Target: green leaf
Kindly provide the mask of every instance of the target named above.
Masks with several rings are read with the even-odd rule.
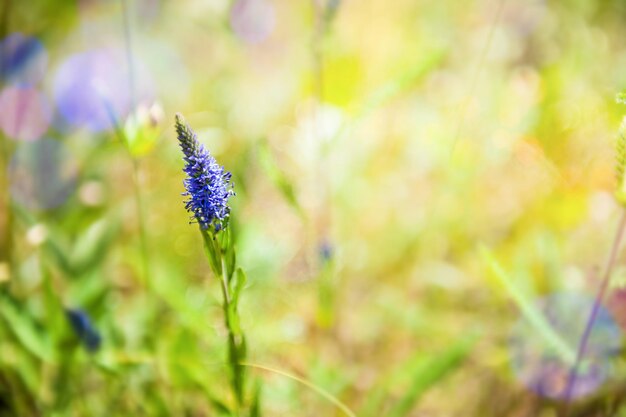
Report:
[[[236,271],[234,283],[231,287],[231,293],[234,305],[238,306],[239,300],[241,293],[247,282],[247,277],[243,269],[239,267]]]
[[[412,371],[413,377],[409,388],[395,405],[387,416],[392,417],[403,417],[409,414],[423,394],[460,366],[470,353],[477,339],[475,335],[461,337],[449,348],[440,353],[429,357],[419,362],[417,366]]]
[[[228,416],[232,416],[232,414],[230,410],[226,404],[220,400],[213,396],[207,393],[210,403],[213,408],[218,414]]]
[[[6,296],[0,299],[0,314],[8,325],[12,332],[23,347],[29,352],[42,361],[50,363],[54,362],[52,347],[50,341],[42,330],[37,328],[25,309],[19,310]]]
[[[250,412],[250,417],[261,417],[262,414],[261,409],[261,391],[262,385],[259,379],[256,382],[251,401]]]
[[[200,229],[205,245],[205,252],[211,268],[214,273],[217,277],[220,277],[222,273],[222,268],[220,259],[221,257],[221,249],[219,248],[219,244],[212,234],[205,230]]]
[[[447,55],[447,50],[442,47],[435,46],[432,50],[420,54],[420,60],[408,70],[391,79],[373,91],[364,99],[362,103],[353,110],[351,120],[347,120],[338,131],[332,141],[326,142],[326,152],[337,142],[349,136],[349,132],[353,131],[364,120],[372,113],[377,110],[383,108],[386,103],[410,89],[414,87],[423,80],[435,69],[436,69]]]
[[[220,243],[223,254],[223,260],[226,267],[226,272],[227,282],[230,283],[232,279],[235,270],[236,264],[236,254],[231,230],[228,228],[220,231],[221,239],[221,243]]]
[[[67,330],[65,311],[60,299],[56,294],[53,287],[52,278],[49,271],[45,268],[42,268],[43,282],[44,302],[46,314],[46,327],[50,329],[50,333],[54,341],[58,343],[65,335],[65,331]]]
[[[211,389],[211,383],[207,380],[205,371],[201,367],[195,366],[190,366],[186,363],[181,367],[183,367],[188,377],[203,390],[211,406],[218,415],[229,416],[233,415],[228,406],[214,395]]]
[[[373,111],[380,108],[390,100],[403,92],[421,80],[440,64],[445,56],[446,52],[442,49],[435,49],[425,54],[422,59],[407,71],[392,79],[371,93],[365,101],[365,103],[357,112],[355,119],[363,118]]]
[[[104,303],[108,293],[111,289],[109,282],[103,278],[102,272],[96,269],[94,269],[82,275],[80,279],[73,281],[69,287],[64,290],[64,297],[65,297],[78,305],[85,306],[91,306],[95,307]]]
[[[152,278],[151,289],[152,294],[166,304],[171,311],[177,315],[180,325],[189,330],[200,340],[204,341],[211,338],[212,334],[208,333],[206,327],[206,319],[211,309],[219,305],[218,301],[211,293],[207,302],[199,306],[194,306],[189,303],[187,292],[190,288],[197,292],[200,287],[195,286],[191,287],[185,280],[175,278],[181,275],[181,271],[163,260],[153,259],[155,273]]]
[[[500,265],[491,251],[485,246],[481,244],[480,249],[481,255],[492,271],[495,277],[518,307],[529,324],[534,327],[538,333],[560,356],[566,363],[573,365],[576,360],[576,351],[565,341],[561,337],[552,327],[541,312],[524,292],[517,287],[517,286]]]
[[[237,311],[237,306],[233,303],[227,304],[227,314],[228,326],[231,331],[236,335],[241,335],[242,332],[241,329],[239,317]]]
[[[46,251],[55,261],[60,268],[66,273],[71,275],[73,272],[70,260],[66,255],[67,251],[64,247],[55,237],[55,233],[48,233],[45,241],[43,247]],[[34,226],[37,224],[37,220],[31,213],[26,210],[19,204],[12,205],[12,209],[19,219],[29,228]]]
[[[49,234],[43,247],[45,250],[62,270],[69,276],[73,276],[75,272],[70,259],[67,255],[66,257],[67,250],[52,236],[50,236],[54,234]]]
[[[245,384],[245,368],[242,364],[245,362],[247,355],[247,345],[245,337],[243,334],[237,335],[230,334],[229,337],[229,354],[228,359],[231,372],[233,390],[236,396],[238,404],[243,404]]]
[[[75,275],[80,275],[95,267],[105,258],[104,255],[117,234],[118,224],[112,224],[105,220],[99,220],[90,225],[81,237],[74,243],[71,258],[71,267]]]
[[[331,328],[335,320],[335,297],[336,293],[335,288],[335,284],[333,281],[335,271],[333,259],[325,261],[317,277],[318,285],[318,305],[316,317],[318,324],[323,328]]]
[[[258,158],[262,167],[268,176],[270,180],[279,191],[285,200],[296,212],[302,220],[306,220],[305,212],[302,207],[297,198],[294,187],[292,183],[285,174],[278,166],[275,161],[267,143],[262,141],[258,148]]]
[[[4,377],[13,379],[13,372],[23,386],[20,390],[28,391],[33,397],[37,397],[42,383],[42,379],[41,370],[39,364],[39,360],[23,350],[11,346],[11,355],[6,355],[0,356],[0,366]],[[33,415],[31,414],[18,414],[16,415]],[[23,393],[19,396],[28,396]],[[9,373],[9,370],[14,371]]]

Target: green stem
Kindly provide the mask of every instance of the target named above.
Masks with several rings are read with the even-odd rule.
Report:
[[[141,254],[143,274],[143,281],[144,285],[149,285],[150,281],[150,265],[148,253],[148,242],[144,214],[144,205],[139,183],[140,179],[140,170],[139,161],[131,155],[130,157],[132,162],[133,176],[133,186],[135,198],[136,213],[139,229],[140,248]]]
[[[219,232],[204,230],[200,227],[199,229],[204,240],[208,260],[215,277],[219,279],[222,293],[223,301],[222,305],[225,325],[228,333],[228,352],[227,363],[230,373],[230,383],[235,403],[235,415],[238,416],[245,403],[244,393],[245,389],[245,369],[241,364],[246,359],[246,346],[245,337],[240,328],[237,307],[242,283],[240,273],[236,267],[230,230],[226,229]],[[232,288],[231,281],[236,274],[236,285]]]
[[[305,379],[274,368],[251,363],[242,363],[241,365],[266,371],[281,375],[298,382],[311,389],[333,404],[343,412],[347,417],[356,417],[356,414],[351,409],[330,393],[321,387]]]
[[[201,229],[202,234],[205,242],[211,267],[215,276],[219,278],[222,293],[223,301],[222,305],[225,325],[228,333],[228,364],[230,372],[231,388],[235,401],[235,415],[239,415],[241,409],[244,405],[244,367],[239,364],[245,360],[245,338],[233,321],[239,321],[236,303],[231,294],[229,284],[230,279],[224,251],[219,239],[214,235],[206,231]],[[230,239],[228,239],[226,244],[231,245]],[[226,233],[229,231],[224,231],[221,233]]]
[[[582,336],[579,343],[576,359],[568,378],[565,390],[563,411],[562,414],[565,417],[569,416],[569,411],[572,400],[581,362],[583,361],[591,335],[593,329],[609,286],[610,280],[621,244],[623,234],[626,227],[626,209],[623,210],[619,221],[605,269],[604,274]]]
[[[224,300],[224,304],[225,306],[229,305],[231,301],[228,286],[227,268],[226,267],[224,258],[220,252],[220,261],[221,271],[220,275],[221,279],[221,284]],[[229,322],[227,319],[227,325]],[[230,330],[230,326],[229,327]]]
[[[458,142],[461,135],[467,113],[476,89],[481,71],[485,62],[494,37],[495,31],[500,20],[506,0],[499,0],[492,24],[490,26],[486,41],[480,53],[477,65],[474,70],[472,77],[469,83],[469,90],[467,96],[462,104],[459,112],[459,116],[455,134],[450,149],[450,159],[452,159]]]
[[[132,153],[124,133],[124,143],[128,151],[133,166],[134,190],[135,196],[140,238],[140,248],[142,260],[143,278],[144,285],[149,285],[150,270],[147,243],[147,235],[144,218],[143,202],[139,186],[139,177],[140,169],[138,160]],[[134,118],[137,107],[136,88],[134,74],[134,64],[131,37],[131,21],[128,0],[121,0],[123,22],[124,34],[124,41],[128,71],[128,87],[130,95],[130,101],[132,113],[130,117]],[[123,128],[120,124],[119,128],[123,133]]]
[[[317,275],[318,287],[318,294],[317,317],[319,326],[325,329],[331,329],[335,323],[334,312],[334,302],[331,288],[333,276],[333,269],[326,258],[320,262],[320,245],[329,239],[332,220],[330,184],[327,173],[331,171],[328,158],[328,148],[322,141],[322,130],[321,126],[323,113],[325,80],[324,73],[324,41],[329,29],[329,22],[326,17],[328,5],[324,6],[321,1],[311,0],[315,15],[315,25],[312,43],[312,51],[315,81],[314,79],[316,105],[313,109],[313,136],[320,141],[317,152],[317,173],[319,192],[318,209],[313,224],[313,246],[309,252],[310,262]]]

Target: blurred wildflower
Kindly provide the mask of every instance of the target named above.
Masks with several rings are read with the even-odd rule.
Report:
[[[143,104],[139,105],[136,111],[126,121],[124,128],[124,132],[129,150],[133,156],[137,157],[145,154],[154,148],[161,131],[163,116],[163,110],[159,102],[154,102],[150,106]]]
[[[94,180],[85,182],[78,191],[79,199],[85,206],[94,207],[100,206],[105,200],[105,191],[103,186],[101,182]]]
[[[326,239],[324,239],[320,244],[318,249],[320,258],[325,262],[329,262],[333,257],[334,253],[333,249],[334,249],[330,241]]]
[[[233,186],[231,182],[231,173],[224,170],[197,139],[195,133],[185,122],[181,114],[176,114],[176,129],[180,146],[184,154],[185,165],[184,172],[188,175],[184,182],[186,192],[182,194],[190,197],[185,202],[185,207],[204,231],[212,226],[216,232],[226,226],[230,211],[228,204],[229,197],[234,195]]]
[[[35,141],[43,137],[52,122],[53,114],[52,108],[45,94],[33,87],[22,87],[9,86],[0,91],[0,128],[5,135],[13,140],[28,141]]]
[[[88,315],[83,310],[77,309],[67,309],[66,312],[67,317],[74,331],[82,343],[89,352],[94,353],[100,348],[101,342],[101,337],[93,325]]]
[[[0,42],[0,75],[4,82],[21,87],[35,85],[43,79],[46,73],[48,58],[48,54],[43,44],[39,39],[17,32],[9,35]]]
[[[340,0],[328,0],[324,12],[324,18],[327,25],[329,25],[332,21],[336,15],[337,12],[340,6],[341,2]]]
[[[27,230],[26,238],[29,243],[34,246],[38,246],[45,242],[48,236],[48,231],[44,224],[36,224]]]
[[[244,42],[251,45],[259,44],[267,39],[273,31],[276,24],[276,14],[275,9],[272,3],[265,0],[238,0],[233,4],[230,14],[230,23],[233,31],[238,38]]]

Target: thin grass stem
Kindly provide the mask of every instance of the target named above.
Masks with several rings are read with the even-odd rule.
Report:
[[[464,101],[461,108],[456,131],[450,150],[450,159],[454,156],[455,149],[461,134],[469,107],[475,93],[479,77],[485,61],[493,39],[496,27],[500,19],[506,0],[499,0],[495,15],[488,34],[487,39],[480,53],[479,58],[470,82],[470,85],[467,96]]]
[[[228,269],[220,245],[219,247],[220,267],[221,271],[214,271],[216,274],[220,272],[220,280],[223,297],[223,308],[225,323],[228,333],[228,362],[231,369],[232,377],[231,385],[236,405],[235,414],[239,415],[241,409],[244,405],[244,397],[243,392],[244,382],[243,375],[238,368],[240,367],[239,362],[245,358],[240,358],[241,348],[241,335],[236,335],[230,315],[231,305],[233,301],[230,293],[229,286]]]
[[[356,414],[346,405],[334,396],[324,389],[307,380],[280,370],[256,364],[242,362],[240,365],[258,369],[274,373],[289,378],[302,384],[311,389],[330,402],[350,417],[356,417]]]
[[[623,209],[619,222],[601,282],[590,314],[582,336],[579,343],[575,361],[568,378],[564,396],[563,417],[567,417],[569,414],[570,407],[580,365],[586,351],[593,327],[598,316],[602,304],[609,286],[611,276],[619,250],[626,225],[626,209]]]

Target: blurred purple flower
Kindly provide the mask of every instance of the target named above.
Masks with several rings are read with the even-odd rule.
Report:
[[[48,57],[46,50],[41,41],[34,37],[28,36],[21,33],[12,33],[0,42],[0,75],[5,82],[21,87],[32,86],[42,80],[46,72]]]
[[[265,0],[238,0],[233,5],[231,10],[230,19],[231,26],[235,34],[244,42],[250,44],[258,44],[264,41],[269,37],[273,30],[276,22],[275,10],[273,4]]]
[[[132,94],[130,84],[131,74],[136,83],[135,101],[153,101],[154,97],[152,78],[147,68],[138,60],[133,61],[135,65],[131,73],[122,50],[114,48],[88,50],[90,51],[74,54],[65,59],[59,67],[54,78],[54,99],[60,113],[68,124],[80,127],[85,127],[93,132],[100,132],[110,130],[126,118],[130,111],[134,111]]]

